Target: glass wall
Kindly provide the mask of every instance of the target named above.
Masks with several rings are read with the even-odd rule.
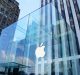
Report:
[[[35,11],[30,14],[29,14],[18,21],[14,23],[10,26],[6,28],[2,31],[2,33],[0,37],[0,63],[4,63],[13,62],[24,65],[31,67],[29,68],[23,68],[19,70],[24,70],[26,74],[32,74],[32,73],[36,75],[79,75],[80,73],[80,59],[79,61],[80,56],[78,52],[79,50],[78,51],[76,40],[74,31],[71,28],[69,24],[67,24],[67,31],[66,28],[66,24],[63,18],[59,12],[57,10],[53,3],[51,3],[44,6]]]

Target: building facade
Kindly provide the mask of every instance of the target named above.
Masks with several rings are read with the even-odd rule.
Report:
[[[52,69],[52,75],[79,75],[80,73],[79,74],[80,62],[79,57],[80,53],[80,33],[79,35],[80,31],[80,7],[79,2],[80,4],[79,0],[41,0],[41,7],[44,7],[45,5],[45,8],[42,8],[41,11],[41,25],[43,24],[47,27],[45,28],[49,27],[47,28],[51,27],[52,29],[51,28],[52,32],[52,60],[53,58],[52,63],[51,68],[50,66],[49,68],[49,72],[48,72],[49,74],[47,75],[50,75],[50,68]],[[47,35],[46,39],[48,37]],[[54,20],[54,19],[55,19],[55,23]],[[56,18],[52,18],[54,17]],[[76,58],[77,56],[78,58]],[[51,5],[48,5],[49,4]],[[76,59],[73,59],[74,58]]]
[[[19,14],[20,11],[18,2],[14,0],[0,0],[0,31],[1,33],[2,29],[6,28],[8,26],[18,20]]]

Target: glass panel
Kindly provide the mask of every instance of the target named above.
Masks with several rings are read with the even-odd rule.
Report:
[[[0,38],[0,54],[1,52],[0,59],[0,64],[3,63],[11,63],[11,62],[27,66],[30,68],[20,68],[20,69],[25,71],[26,74],[44,75],[79,75],[80,61],[78,60],[80,57],[80,55],[78,55],[78,51],[79,51],[77,47],[76,38],[75,32],[71,29],[70,25],[65,23],[65,22],[62,16],[55,7],[53,3],[51,3],[44,6],[35,11],[30,14],[29,14],[18,21],[14,23],[8,27],[3,30],[1,35]],[[11,65],[15,66],[15,64],[8,64]],[[59,15],[59,19],[58,17]],[[65,26],[67,25],[67,27]],[[67,28],[67,30],[65,29]]]

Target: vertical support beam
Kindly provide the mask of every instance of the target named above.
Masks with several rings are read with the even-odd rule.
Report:
[[[80,35],[79,32],[80,34],[79,25],[77,20],[76,13],[74,7],[73,1],[71,0],[70,1],[70,3],[72,11],[74,22],[77,35],[79,43],[79,49],[80,47]],[[79,61],[77,60],[72,60],[73,63],[72,64],[73,73],[76,75],[79,75],[80,74],[79,65]],[[73,47],[74,47],[74,55],[76,55],[75,52],[76,52],[75,49],[76,51],[75,43]],[[73,40],[75,40],[74,37]],[[74,35],[74,34],[73,33],[73,35]]]
[[[38,58],[36,58],[35,67],[35,75],[38,75]]]
[[[68,75],[67,68],[67,63],[66,56],[67,58],[66,53],[67,48],[66,45],[66,36],[64,35],[65,36],[61,36],[62,44],[62,50],[63,56],[64,60],[63,58],[64,62],[63,60],[64,70],[64,75]],[[58,0],[58,6],[59,12],[61,16],[60,20],[61,18],[60,22],[61,34],[65,33],[66,31],[64,20],[61,14],[62,14],[61,11],[60,1]]]
[[[41,75],[44,75],[44,58],[41,58]]]
[[[58,36],[57,31],[58,33],[57,28],[57,17],[55,5],[56,5],[55,2],[55,0],[53,0],[53,6],[54,4],[53,9],[53,16],[52,14],[53,18],[53,20],[54,24],[53,22],[54,27],[53,31],[54,29],[54,39],[55,37],[54,42],[54,47],[55,59],[59,58],[58,57],[58,47],[59,49],[58,42],[57,34]],[[57,61],[55,61],[55,75],[59,75],[59,62]]]
[[[80,31],[79,26],[77,19],[76,14],[74,7],[73,1],[71,0],[70,1],[70,3],[73,16],[74,20],[75,27],[78,40],[79,44],[79,49],[80,47],[80,33],[79,35]]]
[[[52,20],[51,22],[52,18],[52,14],[51,16],[52,10],[51,12],[52,8],[52,2],[51,4],[48,0],[49,4],[47,4],[47,31],[49,31],[45,34],[47,34],[47,58],[48,64],[47,62],[48,66],[48,70],[46,71],[48,71],[48,75],[51,75],[51,67],[52,55],[52,41],[51,43],[52,39],[52,37],[51,33],[52,35],[51,28],[52,22],[51,24]],[[46,12],[45,11],[45,13],[46,13]]]

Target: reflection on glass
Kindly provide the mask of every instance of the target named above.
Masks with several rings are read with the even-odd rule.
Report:
[[[31,67],[29,68],[22,68],[25,72],[27,74],[44,75],[79,75],[80,73],[79,71],[80,67],[79,61],[80,55],[78,55],[78,50],[76,42],[75,34],[68,24],[67,25],[68,27],[66,31],[66,25],[64,20],[59,12],[58,12],[53,4],[54,3],[50,3],[43,7],[28,15],[21,19],[15,23],[8,27],[3,30],[0,39],[0,63],[6,62],[5,63],[9,62],[13,62],[24,65]],[[44,47],[45,46],[44,50],[45,54],[43,57],[39,56],[39,58],[36,58],[35,52],[38,47],[40,47],[40,46],[42,42]],[[58,20],[57,16],[61,16],[60,17]],[[44,8],[45,10],[45,11],[43,10]],[[47,12],[47,13],[45,12],[46,10]],[[52,14],[51,12],[52,9]],[[57,15],[56,13],[57,11]]]

